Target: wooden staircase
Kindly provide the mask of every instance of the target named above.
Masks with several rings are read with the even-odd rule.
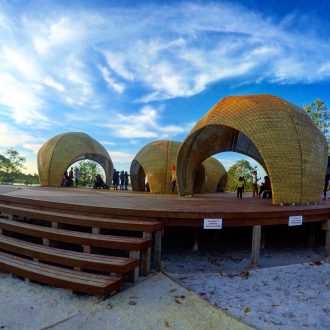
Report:
[[[139,275],[146,275],[150,272],[152,249],[154,253],[154,265],[157,271],[160,267],[160,252],[162,223],[154,220],[143,220],[132,217],[128,219],[110,215],[94,211],[90,216],[87,208],[82,207],[80,211],[71,209],[70,205],[61,204],[59,209],[57,203],[45,203],[41,201],[5,196],[0,196],[0,270],[12,273],[31,280],[80,292],[102,296],[116,291],[123,286],[125,278],[134,282]]]

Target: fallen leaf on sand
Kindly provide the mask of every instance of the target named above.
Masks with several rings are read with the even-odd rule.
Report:
[[[273,307],[277,307],[281,305],[275,304],[270,305]]]
[[[138,304],[134,301],[129,301],[129,305],[135,305]]]
[[[165,327],[169,328],[167,327],[169,327],[169,323],[166,319],[165,322]]]
[[[313,264],[318,266],[322,265],[322,262],[320,260],[316,260],[311,262],[313,263],[310,265],[314,265]]]
[[[249,271],[244,271],[240,272],[240,274],[243,278],[247,279],[248,278],[250,274]]]
[[[181,295],[180,298],[183,299],[186,297],[183,295]]]
[[[250,312],[251,310],[251,308],[250,307],[246,307],[244,310],[245,315],[246,314]]]
[[[171,290],[170,291],[170,292],[174,292],[178,289],[175,288]]]
[[[204,292],[200,292],[199,295],[201,296],[205,296],[207,294]]]
[[[175,301],[177,304],[181,304],[181,301],[180,300],[176,298]]]

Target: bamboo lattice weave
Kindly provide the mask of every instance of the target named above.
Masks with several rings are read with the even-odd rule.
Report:
[[[270,177],[273,190],[273,204],[288,203],[301,204],[319,202],[327,164],[327,144],[326,139],[304,110],[280,98],[270,95],[252,95],[248,96],[240,96],[226,97],[216,104],[195,126],[182,144],[178,153],[177,164],[177,172],[180,195],[192,194],[194,176],[199,163],[214,154],[225,151],[237,151],[245,154],[257,160],[265,169]]]

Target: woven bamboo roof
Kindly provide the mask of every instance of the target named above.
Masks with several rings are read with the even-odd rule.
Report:
[[[273,191],[273,204],[290,203],[301,204],[319,202],[327,164],[327,142],[324,136],[304,110],[285,100],[271,95],[251,95],[249,96],[233,96],[227,97],[218,102],[193,128],[180,147],[177,159],[177,174],[180,195],[191,195],[194,190],[194,179],[200,163],[214,154],[226,151],[236,151],[247,155],[258,161],[265,169],[270,177]]]
[[[171,169],[172,163],[176,164],[177,153],[182,142],[165,140],[150,142],[140,150],[132,161],[130,172],[130,177],[133,190],[138,191],[145,191],[145,178],[146,176],[152,193],[171,193],[172,183],[171,181],[172,177]],[[221,179],[225,185],[227,181],[227,175],[226,171],[220,162],[213,158],[212,159],[208,159],[199,166],[199,172],[196,177],[194,186],[195,192],[215,192],[217,183]]]
[[[64,172],[74,163],[80,160],[87,159],[94,160],[102,166],[106,175],[106,182],[110,187],[113,171],[113,165],[110,156],[104,147],[98,142],[87,134],[79,132],[71,132],[57,135],[46,142],[40,149],[37,156],[38,162],[38,169],[40,180],[40,184],[43,186],[49,186],[56,187],[60,186]]]

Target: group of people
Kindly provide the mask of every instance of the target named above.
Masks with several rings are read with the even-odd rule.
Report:
[[[114,169],[113,177],[112,181],[114,190],[119,190],[117,189],[124,190],[128,190],[129,178],[130,175],[129,175],[127,171],[123,171],[123,169],[121,172]]]
[[[264,181],[265,182],[261,183],[259,191],[258,190],[258,181],[262,179],[258,177],[257,172],[255,169],[252,173],[253,196],[253,197],[258,198],[272,198],[272,193],[271,182],[268,175],[264,177]],[[244,177],[240,176],[238,179],[236,186],[237,192],[237,198],[241,199],[244,192],[244,189],[246,185],[246,181]]]
[[[78,168],[73,169],[73,167],[71,167],[69,173],[66,171],[64,172],[63,177],[61,181],[61,186],[67,187],[71,187],[75,185],[77,187],[79,183],[80,176],[80,172]]]

